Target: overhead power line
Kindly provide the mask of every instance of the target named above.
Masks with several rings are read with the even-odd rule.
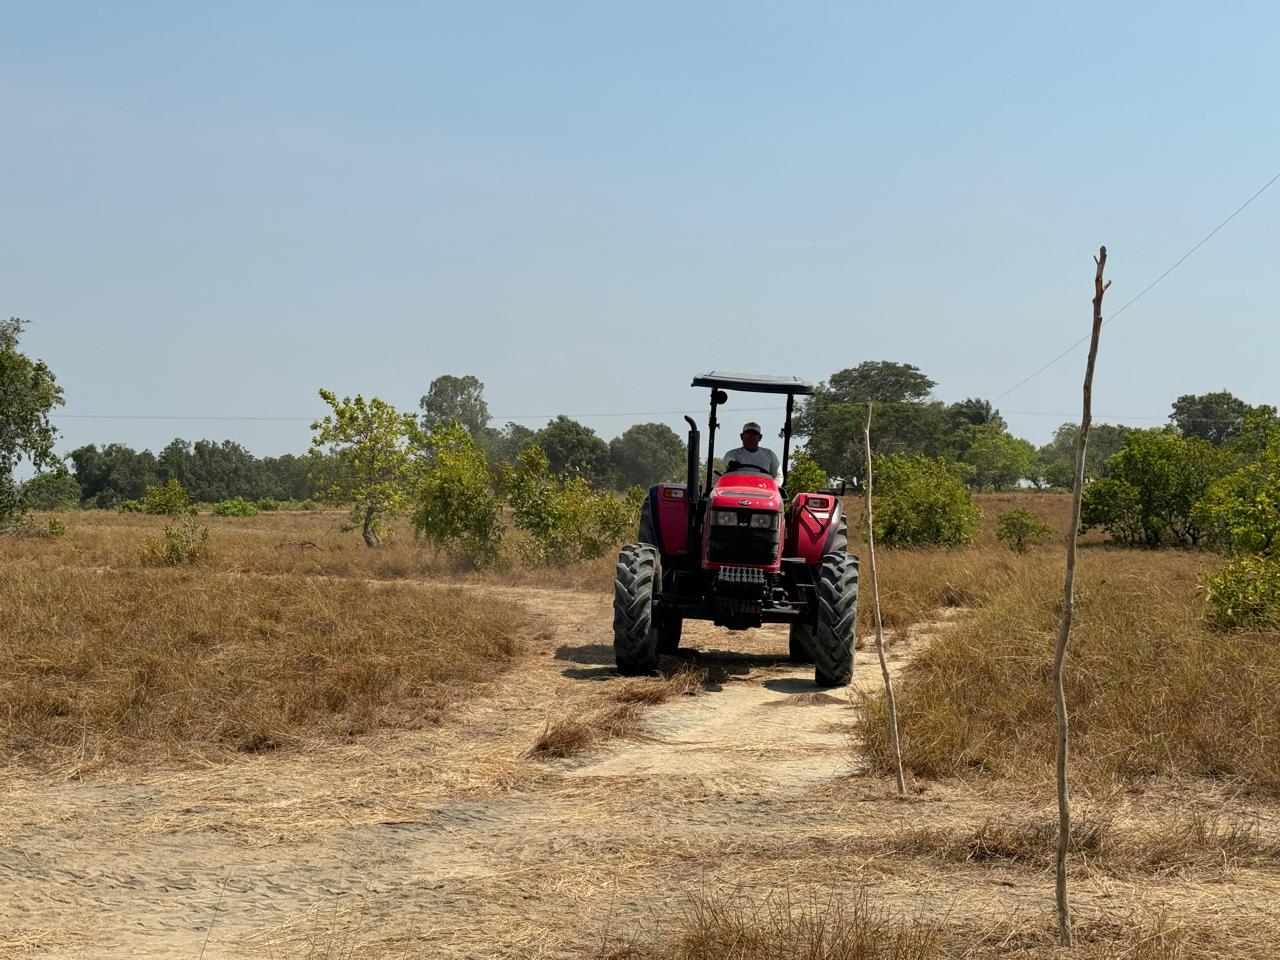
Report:
[[[1274,176],[1201,239],[1168,268],[1106,319],[1104,325],[1114,320],[1175,270],[1259,197],[1280,178],[1279,171]],[[1086,334],[1045,364],[1010,388],[992,399],[995,402],[1009,395],[1040,375],[1087,341],[1091,336]]]

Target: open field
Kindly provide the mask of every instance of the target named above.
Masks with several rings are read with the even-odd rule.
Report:
[[[0,541],[0,643],[10,669],[0,681],[6,784],[0,797],[0,955],[30,957],[743,957],[1050,957],[1054,952],[1046,674],[1058,548],[1017,556],[993,540],[994,513],[1029,503],[1062,530],[1068,501],[1052,494],[979,497],[988,513],[978,545],[962,551],[884,551],[880,570],[913,783],[907,798],[894,797],[875,720],[879,674],[870,648],[858,655],[852,692],[814,690],[811,673],[786,662],[786,632],[775,627],[734,635],[691,624],[685,654],[663,661],[663,677],[624,681],[611,669],[609,558],[563,570],[512,569],[463,575],[404,536],[385,550],[367,551],[332,512],[211,519],[211,562],[187,572],[143,568],[139,549],[164,524],[140,515],[67,514],[65,538]],[[1072,691],[1079,768],[1073,885],[1082,957],[1270,957],[1280,936],[1280,838],[1275,775],[1275,635],[1213,635],[1202,628],[1196,582],[1212,555],[1120,551],[1093,545],[1082,550],[1080,625]]]

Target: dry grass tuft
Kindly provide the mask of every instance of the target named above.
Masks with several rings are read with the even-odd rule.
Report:
[[[847,705],[848,701],[824,692],[816,691],[796,694],[787,696],[778,700],[766,701],[762,706],[769,707],[798,707],[824,705]]]
[[[798,904],[786,893],[758,900],[745,896],[726,898],[695,896],[664,928],[656,932],[655,942],[643,944],[607,945],[597,955],[603,960],[793,960],[798,957],[825,960],[926,960],[940,956],[936,928],[920,920],[900,918],[872,905],[865,890],[846,897],[834,895],[825,900]]]
[[[1076,619],[1066,680],[1076,771],[1097,781],[1179,774],[1230,779],[1267,792],[1280,788],[1280,634],[1219,634],[1206,628],[1198,582],[1205,557],[1185,553],[1092,549],[1081,553]],[[1061,562],[1055,556],[1029,555],[979,610],[931,642],[906,670],[897,693],[905,763],[918,775],[936,777],[979,771],[1043,778],[1053,753],[1054,721],[1048,677],[1061,592]],[[890,769],[887,722],[881,698],[868,698],[864,733],[868,756],[882,769]]]
[[[930,828],[913,828],[897,835],[890,844],[896,853],[933,855],[954,863],[1006,863],[1041,866],[1053,862],[1057,839],[1057,821],[1046,817],[1016,822],[1005,820],[987,820],[968,832]],[[1104,855],[1114,825],[1108,817],[1076,817],[1071,826],[1070,846],[1072,854],[1092,859]]]
[[[78,758],[129,759],[196,756],[224,750],[261,752],[320,737],[344,737],[380,727],[415,727],[437,722],[468,684],[491,676],[516,656],[524,617],[515,607],[458,593],[428,592],[416,587],[294,577],[253,578],[218,576],[199,571],[138,569],[122,572],[59,568],[39,571],[8,564],[0,576],[0,710],[0,746],[6,759],[26,762]]]

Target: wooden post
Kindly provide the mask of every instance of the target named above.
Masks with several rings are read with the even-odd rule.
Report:
[[[1056,862],[1056,895],[1060,945],[1070,947],[1072,939],[1066,868],[1070,837],[1070,814],[1068,784],[1068,718],[1063,680],[1063,671],[1071,630],[1077,537],[1079,530],[1087,437],[1091,422],[1091,392],[1102,318],[1102,300],[1110,281],[1104,283],[1103,276],[1107,255],[1106,247],[1102,246],[1095,260],[1096,267],[1091,340],[1083,386],[1083,404],[1082,417],[1076,443],[1075,478],[1072,500],[1071,527],[1067,535],[1067,554],[1064,584],[1064,598],[1051,677],[1054,689],[1057,723],[1056,773],[1059,826]]]
[[[895,761],[897,790],[900,795],[905,794],[905,783],[899,737],[895,696],[885,653],[874,542],[870,429],[872,413],[872,404],[869,400],[864,424],[865,472],[865,491],[868,531],[867,535],[873,602],[876,644],[885,690],[890,723],[891,745]]]

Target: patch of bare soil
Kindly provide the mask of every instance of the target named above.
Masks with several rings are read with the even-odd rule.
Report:
[[[0,798],[0,955],[18,957],[561,957],[593,955],[605,940],[625,940],[681,908],[690,893],[760,896],[781,888],[800,896],[865,887],[879,905],[978,931],[1044,927],[1052,909],[1052,878],[1043,867],[998,858],[978,863],[947,853],[992,819],[1020,820],[1049,809],[1052,794],[1031,797],[1012,788],[921,785],[905,800],[861,767],[854,739],[856,694],[881,683],[873,650],[859,652],[852,691],[818,691],[810,669],[787,663],[785,630],[776,628],[732,634],[699,624],[686,625],[685,652],[663,669],[697,671],[702,690],[682,680],[675,694],[648,699],[612,670],[610,598],[571,591],[511,588],[501,593],[528,606],[545,625],[526,658],[441,728],[382,735],[303,754],[265,755],[207,769],[162,770],[57,783],[10,777]],[[1140,877],[1084,867],[1075,884],[1080,922],[1191,912],[1246,923],[1275,923],[1280,870],[1257,859],[1159,870]],[[637,705],[639,722],[564,759],[546,759],[530,749],[552,722],[589,716],[618,701]],[[1242,800],[1172,787],[1166,792],[1114,799],[1122,816],[1136,823],[1159,821],[1171,806],[1203,804],[1258,817]],[[943,621],[921,626],[891,650],[895,672]]]

